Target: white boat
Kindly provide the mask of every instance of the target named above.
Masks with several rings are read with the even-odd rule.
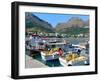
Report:
[[[48,60],[52,60],[60,58],[58,57],[60,56],[56,53],[52,54],[47,54],[41,51],[41,54],[42,60],[47,61]]]
[[[70,65],[74,66],[77,65],[84,65],[88,64],[88,57],[84,56],[80,56],[80,57],[73,59],[69,61],[68,62],[65,58],[59,57],[60,64],[64,66],[64,67],[68,67]]]
[[[68,63],[67,62],[64,58],[60,57],[59,58],[60,64],[64,66],[64,67],[68,67]]]

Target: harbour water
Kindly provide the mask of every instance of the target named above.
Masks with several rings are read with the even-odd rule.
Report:
[[[39,54],[37,54],[34,56],[32,56],[32,58],[42,63],[46,66],[51,67],[62,67],[62,66],[59,61],[58,59],[47,61],[43,61],[42,57],[41,59],[41,54],[37,53]],[[88,39],[90,38],[52,38],[50,39],[49,37],[49,40],[65,40],[69,43],[72,44],[76,44],[85,43],[90,40]],[[79,61],[81,62],[77,62],[77,63],[72,66],[75,66],[84,65],[83,62]],[[26,55],[31,55],[28,53],[31,53],[26,51]],[[89,65],[89,59],[87,61]],[[61,49],[63,46],[64,45],[61,45]],[[88,56],[89,57],[89,54],[87,54]],[[27,63],[26,66],[27,68]],[[70,49],[70,48],[69,47],[69,49]],[[34,64],[34,66],[35,66],[35,65]],[[33,68],[34,68],[34,67],[33,66]]]

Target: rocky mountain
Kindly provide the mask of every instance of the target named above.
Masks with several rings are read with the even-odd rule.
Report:
[[[88,20],[84,22],[85,26],[89,26],[89,18]]]
[[[29,30],[35,31],[42,32],[40,31],[45,32],[54,32],[54,30],[52,26],[52,25],[45,21],[39,18],[33,14],[29,12],[26,12],[25,15],[26,29],[31,29]]]
[[[89,24],[89,20],[85,21],[84,22],[81,18],[77,17],[73,17],[66,22],[62,23],[58,23],[55,29],[56,31],[57,32],[69,34],[74,34],[87,33],[89,32],[89,27],[88,29]],[[87,25],[87,29],[86,27]]]
[[[29,12],[27,12],[25,13],[25,17],[26,29],[27,29],[31,31],[40,32],[52,33],[55,32],[67,34],[78,34],[85,33],[89,33],[89,19],[86,21],[83,20],[79,17],[74,17],[70,18],[67,22],[59,23],[57,24],[55,28],[53,28],[51,24],[46,21],[41,19],[33,14]]]

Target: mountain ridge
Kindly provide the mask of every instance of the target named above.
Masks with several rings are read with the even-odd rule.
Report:
[[[75,33],[79,33],[77,32],[81,33],[88,33],[89,31],[89,27],[88,29],[89,25],[89,19],[86,21],[85,21],[78,17],[74,17],[70,18],[67,22],[59,23],[57,24],[55,29],[57,33],[58,32],[63,33],[68,33],[66,34],[71,33],[76,34],[74,33],[72,32],[78,31]],[[87,30],[86,28],[87,25]],[[88,21],[88,22],[87,23],[87,21]],[[87,32],[85,32],[85,31],[86,31]]]
[[[26,12],[25,15],[26,28],[32,30],[32,31],[43,32],[52,33],[56,32],[59,33],[63,33],[68,34],[69,33],[76,34],[85,33],[89,33],[89,19],[85,21],[83,20],[79,17],[74,17],[70,18],[67,22],[58,23],[54,29],[53,27],[50,23],[46,21],[41,19],[30,12]]]
[[[48,31],[46,32],[51,32],[49,31],[54,32],[52,25],[45,21],[39,18],[33,14],[28,12],[25,13],[25,14],[26,28],[32,28],[36,30],[37,31],[36,29],[41,29],[40,30],[43,28],[45,32]],[[36,27],[37,27],[38,28],[36,28]]]

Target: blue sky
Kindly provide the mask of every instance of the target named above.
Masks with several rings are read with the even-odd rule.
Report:
[[[80,15],[76,14],[78,15],[72,14],[57,14],[43,13],[33,13],[33,14],[41,19],[42,19],[48,22],[54,27],[59,23],[67,22],[71,17],[79,17],[84,20],[85,20],[85,21],[89,19],[89,16],[87,15]]]

